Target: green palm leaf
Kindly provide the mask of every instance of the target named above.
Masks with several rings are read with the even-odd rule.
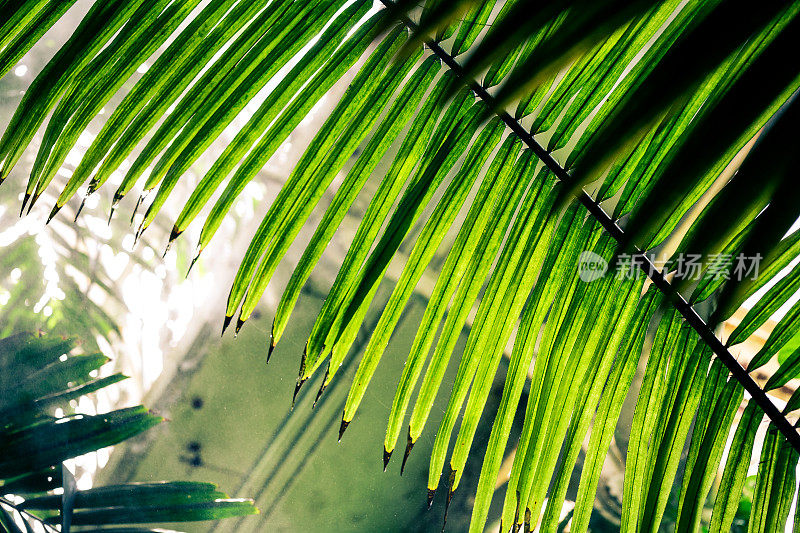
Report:
[[[77,526],[88,524],[134,524],[215,519],[258,513],[251,500],[231,500],[213,484],[187,482],[135,483],[97,487],[87,490],[69,490],[68,480],[72,475],[63,464],[65,460],[115,444],[149,429],[164,420],[140,406],[96,415],[59,415],[57,409],[71,411],[70,401],[108,386],[126,377],[119,374],[94,379],[90,376],[110,360],[99,354],[75,353],[76,340],[42,335],[18,334],[0,340],[0,361],[4,376],[0,383],[0,484],[3,494],[22,496],[18,502],[0,498],[0,523],[6,531],[20,531],[20,520],[26,531],[34,531],[32,524],[62,524],[62,532],[69,529],[68,521]],[[53,494],[53,490],[63,488],[63,494]],[[21,519],[16,520],[10,510],[16,511]]]
[[[345,404],[340,435],[356,415],[384,351],[417,285],[432,265],[442,265],[398,383],[384,442],[385,463],[394,451],[412,401],[405,458],[423,433],[437,394],[450,396],[434,441],[428,485],[430,499],[449,461],[448,503],[465,474],[468,457],[506,346],[514,340],[498,413],[494,415],[473,510],[471,531],[483,531],[517,408],[528,384],[524,418],[500,514],[505,528],[524,522],[547,531],[557,528],[579,454],[586,451],[571,518],[573,530],[587,530],[602,466],[629,391],[636,397],[623,490],[622,530],[657,530],[674,499],[677,531],[727,531],[734,519],[761,418],[770,418],[755,488],[750,530],[783,528],[796,490],[794,476],[800,437],[786,415],[799,407],[796,393],[782,414],[766,393],[796,377],[800,358],[795,350],[760,389],[710,327],[729,317],[761,288],[765,292],[726,342],[740,344],[761,328],[800,287],[797,269],[787,269],[800,251],[800,231],[786,235],[800,214],[792,187],[797,153],[789,144],[797,122],[799,73],[789,58],[797,48],[800,2],[769,2],[756,9],[742,0],[698,2],[476,1],[382,2],[385,8],[369,14],[370,2],[261,0],[95,2],[71,37],[30,86],[0,141],[0,175],[6,178],[40,128],[45,126],[22,205],[33,204],[48,188],[80,134],[117,92],[126,92],[62,189],[50,218],[86,184],[93,194],[117,172],[124,176],[113,197],[114,206],[134,190],[155,191],[137,230],[137,237],[157,218],[188,170],[260,92],[264,99],[182,203],[169,241],[179,238],[222,189],[202,224],[197,253],[214,245],[213,236],[243,190],[324,95],[351,70],[355,75],[265,213],[241,262],[226,305],[224,327],[237,315],[237,332],[255,310],[284,257],[339,172],[348,167],[288,283],[275,313],[269,350],[283,337],[302,288],[349,210],[375,180],[377,187],[311,331],[300,364],[298,388],[327,362],[321,392],[338,374],[392,261],[402,247],[410,252],[367,344]],[[0,75],[6,72],[72,4],[45,0],[12,1],[0,19]],[[80,376],[103,362],[89,355],[62,367],[43,360],[32,380],[40,394],[13,400],[25,412],[108,384],[83,378],[65,390],[53,385],[65,376]],[[732,269],[720,274],[705,263],[693,279],[676,279],[682,254],[761,258],[757,275],[738,278]],[[798,304],[789,310],[747,367],[761,367],[798,334]],[[75,510],[74,524],[117,520],[107,511]],[[448,391],[441,391],[444,371],[454,355],[459,360],[456,381]],[[33,467],[39,471],[76,449],[55,448]],[[723,453],[745,390],[751,397],[734,431],[731,451]],[[456,339],[476,306],[464,352],[455,354]],[[182,510],[200,518],[217,511],[205,500]],[[594,268],[618,266],[626,256],[636,267],[596,276]],[[142,516],[173,517],[174,506],[150,506]],[[122,89],[144,61],[153,65],[130,89]],[[21,456],[3,462],[10,475],[23,475]],[[137,428],[154,422],[145,412],[130,411]],[[715,499],[710,523],[702,511],[709,494]],[[645,370],[642,386],[632,387],[640,359]],[[19,429],[22,441],[44,426]],[[127,433],[109,428],[109,440]],[[671,259],[661,269],[655,254]]]

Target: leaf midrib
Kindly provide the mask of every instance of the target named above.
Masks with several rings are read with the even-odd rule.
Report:
[[[800,452],[800,434],[764,391],[757,384],[689,303],[679,294],[675,292],[672,286],[643,252],[637,252],[635,262],[660,292],[664,294],[672,307],[676,309],[729,370],[736,381],[750,394],[752,399],[763,411],[785,437],[794,449]],[[534,138],[521,124],[508,113],[497,106],[494,97],[474,79],[467,77],[461,65],[435,41],[429,38],[424,38],[425,44],[456,76],[462,80],[487,107],[489,112],[493,113],[515,133],[560,181],[571,182],[571,176]],[[574,196],[618,243],[625,241],[625,233],[616,223],[589,194],[582,190]],[[392,0],[380,0],[390,13],[404,24],[414,33],[418,25],[405,15],[398,13]]]

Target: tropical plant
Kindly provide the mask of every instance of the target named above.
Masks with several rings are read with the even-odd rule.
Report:
[[[190,482],[132,483],[80,490],[65,461],[124,441],[160,423],[163,419],[140,406],[91,415],[76,413],[77,399],[120,382],[126,376],[117,373],[99,378],[98,372],[110,360],[100,353],[82,353],[74,339],[51,335],[21,333],[0,339],[0,469],[0,493],[0,528],[7,533],[31,532],[35,523],[47,531],[114,531],[96,526],[195,521],[248,515],[258,512],[251,500],[231,499],[212,484]],[[117,531],[155,531],[128,527]]]
[[[404,307],[437,248],[450,246],[397,387],[384,444],[384,463],[389,461],[412,403],[405,456],[422,433],[457,338],[475,302],[480,301],[430,460],[429,501],[438,487],[459,414],[462,418],[449,461],[448,502],[456,490],[503,351],[516,329],[501,405],[494,419],[473,510],[472,531],[483,530],[522,387],[530,379],[528,403],[501,514],[505,531],[520,523],[555,530],[576,462],[588,438],[570,530],[586,530],[603,461],[640,359],[646,360],[628,445],[622,512],[622,530],[658,530],[674,484],[678,495],[676,530],[696,531],[719,469],[723,469],[708,530],[728,532],[737,512],[758,430],[765,413],[769,421],[753,492],[749,531],[780,531],[796,493],[795,471],[800,443],[794,420],[800,394],[780,410],[768,394],[799,374],[800,350],[788,355],[762,388],[750,376],[798,334],[800,306],[788,300],[798,287],[800,238],[792,176],[799,154],[790,145],[797,118],[800,68],[791,59],[800,47],[800,2],[690,1],[508,1],[432,0],[424,2],[381,0],[384,10],[365,0],[210,0],[112,0],[93,3],[73,35],[32,82],[0,142],[0,176],[7,177],[44,122],[44,130],[21,206],[29,209],[50,185],[82,131],[144,62],[150,66],[123,97],[64,184],[50,218],[80,192],[93,195],[120,168],[125,174],[112,199],[116,205],[140,184],[146,209],[136,229],[137,238],[149,227],[185,172],[259,92],[266,97],[195,187],[171,230],[174,241],[210,206],[197,243],[200,255],[245,186],[335,83],[355,71],[346,90],[286,181],[255,233],[232,285],[222,331],[236,317],[237,332],[252,313],[284,255],[335,176],[356,155],[297,265],[275,313],[269,351],[282,338],[301,288],[369,177],[380,181],[311,333],[300,366],[297,388],[325,365],[324,388],[336,375],[394,255],[403,241],[414,245],[358,367],[343,415],[340,437],[355,414]],[[0,73],[5,73],[76,0],[6,0],[0,3]],[[744,370],[731,351],[784,305],[791,308]],[[752,296],[765,291],[727,340],[714,331]],[[578,263],[592,267],[617,266],[616,275],[579,276]],[[688,254],[699,257],[694,277],[686,272]],[[758,270],[745,273],[744,261],[756,262]],[[745,392],[750,399],[734,425]]]

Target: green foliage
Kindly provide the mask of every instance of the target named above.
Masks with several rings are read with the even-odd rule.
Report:
[[[370,16],[368,2],[274,0],[259,2],[210,1],[182,26],[196,2],[95,2],[74,34],[32,83],[0,141],[0,176],[7,177],[40,127],[47,123],[22,206],[37,202],[87,123],[148,57],[174,33],[174,39],[129,90],[62,189],[51,217],[86,183],[94,194],[129,154],[138,153],[113,197],[115,205],[134,190],[156,191],[136,236],[147,229],[186,171],[257,94],[269,86],[261,104],[195,187],[173,227],[174,240],[209,206],[197,250],[204,250],[243,189],[329,89],[350,70],[358,70],[268,210],[239,266],[225,310],[225,328],[237,316],[237,331],[251,315],[288,250],[337,174],[360,149],[298,264],[276,311],[270,347],[281,340],[298,295],[351,205],[364,195],[370,203],[309,336],[299,369],[298,387],[325,365],[323,389],[336,375],[400,246],[411,250],[355,375],[343,416],[340,436],[353,420],[404,307],[436,253],[450,244],[398,386],[383,447],[390,459],[412,401],[406,456],[422,433],[459,333],[476,308],[442,424],[436,432],[428,485],[432,496],[449,459],[448,502],[457,488],[501,358],[517,327],[500,409],[494,418],[474,506],[471,531],[483,531],[515,411],[524,409],[525,417],[501,511],[504,528],[523,522],[555,530],[582,445],[588,439],[570,530],[587,530],[602,465],[639,363],[645,367],[630,433],[622,507],[622,529],[655,531],[674,504],[678,531],[728,531],[736,518],[757,431],[765,413],[771,419],[752,499],[750,530],[783,528],[796,487],[793,475],[800,438],[786,417],[800,406],[796,393],[781,414],[709,329],[728,318],[758,289],[777,281],[746,317],[728,343],[744,341],[799,289],[797,272],[781,275],[798,253],[800,231],[787,235],[799,214],[792,176],[800,161],[793,143],[799,109],[800,67],[790,59],[800,47],[800,2],[709,1],[705,2],[594,0],[559,2],[450,0],[381,2],[388,8]],[[680,253],[760,259],[758,276],[743,277],[706,268],[700,279],[675,279],[671,286],[648,261],[641,268],[655,283],[613,272],[588,281],[576,271],[588,251],[600,263],[656,251],[669,257],[663,275],[675,273]],[[3,73],[63,12],[59,2],[21,0],[5,3],[0,28],[0,68]],[[762,367],[797,338],[799,305],[792,307],[748,368]],[[797,374],[800,356],[794,349],[765,389],[780,387]],[[719,471],[723,471],[710,519],[702,512]],[[737,422],[745,386],[752,396]],[[151,419],[137,411],[126,414],[141,425]],[[704,311],[705,323],[679,294]],[[723,448],[733,430],[733,447],[724,459]],[[518,406],[528,377],[527,405]]]
[[[51,532],[58,523],[62,530],[91,531],[83,526],[212,520],[258,513],[251,500],[231,500],[212,484],[187,482],[133,483],[77,490],[64,461],[119,443],[162,422],[162,418],[140,406],[94,415],[77,414],[72,410],[79,398],[125,379],[120,373],[98,378],[98,372],[109,360],[103,355],[82,353],[74,339],[23,333],[0,339],[0,486],[0,526],[9,533],[29,530],[36,521]],[[61,495],[52,494],[55,489],[64,489]]]

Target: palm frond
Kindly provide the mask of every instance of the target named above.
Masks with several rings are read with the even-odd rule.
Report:
[[[122,374],[94,377],[109,359],[101,354],[78,353],[76,339],[21,333],[0,339],[0,463],[0,490],[9,497],[13,494],[17,499],[0,498],[0,523],[7,532],[31,531],[34,522],[47,531],[57,531],[53,526],[61,525],[60,531],[69,531],[71,526],[196,521],[248,515],[258,512],[251,500],[233,500],[210,483],[179,482],[133,483],[77,490],[64,461],[119,443],[162,422],[162,418],[140,406],[94,415],[74,413],[75,400],[126,379]],[[53,494],[54,489],[63,489],[62,494]]]
[[[789,144],[796,119],[800,71],[788,60],[798,48],[800,2],[768,2],[756,9],[742,0],[699,2],[476,1],[382,2],[386,9],[340,0],[200,3],[145,0],[136,2],[95,2],[74,34],[32,83],[0,142],[1,176],[8,175],[39,128],[47,122],[22,205],[32,204],[50,184],[78,136],[145,60],[153,65],[131,86],[63,187],[50,218],[85,186],[93,194],[118,170],[125,174],[113,197],[115,205],[135,190],[154,194],[135,232],[142,235],[193,163],[249,105],[257,107],[191,193],[169,239],[182,235],[219,192],[199,235],[198,254],[206,248],[240,193],[335,83],[355,71],[348,87],[302,156],[255,233],[230,289],[223,329],[237,316],[237,332],[252,313],[289,248],[348,159],[363,148],[337,188],[277,307],[269,350],[282,338],[303,285],[371,176],[378,185],[306,343],[296,387],[325,365],[321,395],[345,360],[396,251],[407,245],[411,251],[362,357],[344,410],[340,435],[355,418],[376,367],[410,297],[438,250],[449,248],[397,388],[384,444],[384,462],[389,461],[413,399],[405,457],[423,432],[459,333],[478,305],[431,458],[428,499],[438,487],[453,439],[447,501],[458,487],[503,351],[514,337],[503,394],[485,455],[470,529],[482,531],[525,380],[530,379],[524,422],[505,494],[501,519],[506,530],[522,522],[546,530],[556,529],[580,449],[589,437],[572,518],[572,530],[586,530],[605,456],[640,359],[647,369],[637,397],[626,467],[622,529],[658,529],[675,486],[678,530],[696,530],[719,469],[723,470],[709,528],[726,532],[734,519],[759,425],[765,413],[770,421],[756,482],[750,530],[783,527],[796,489],[793,475],[800,438],[789,417],[800,405],[797,393],[781,412],[767,393],[797,376],[800,356],[791,352],[762,389],[748,373],[769,361],[798,334],[797,304],[781,321],[745,371],[729,349],[761,327],[799,287],[794,265],[800,233],[790,231],[799,214],[789,179],[799,157]],[[0,73],[6,71],[63,12],[58,2],[18,1],[0,25]],[[706,261],[693,279],[680,276],[681,254],[760,258],[757,276],[737,276],[731,264],[720,270]],[[765,286],[765,293],[724,345],[713,329]],[[634,268],[596,276],[575,266],[615,267],[625,256]],[[723,451],[745,391],[751,396],[733,433],[733,446],[723,463]],[[688,457],[679,480],[681,451],[688,445]]]

